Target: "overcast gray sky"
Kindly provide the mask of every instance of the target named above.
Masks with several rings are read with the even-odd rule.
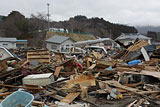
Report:
[[[0,7],[0,15],[8,15],[12,10],[16,10],[19,11],[26,16],[29,17],[31,13],[35,14],[38,12],[43,13],[47,13],[47,3],[50,3],[50,9],[51,19],[56,21],[60,21],[67,20],[71,17],[75,16],[76,15],[84,15],[90,18],[93,17],[102,17],[106,20],[111,22],[116,23],[131,25],[148,25],[159,26],[160,24],[160,0],[1,0]]]

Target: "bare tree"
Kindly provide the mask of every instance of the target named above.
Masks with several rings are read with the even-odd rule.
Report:
[[[38,30],[36,31],[40,30],[44,30],[47,29],[47,16],[43,13],[38,13],[35,15],[36,14],[31,14],[31,16],[29,20],[31,30],[33,31]]]
[[[32,14],[31,15],[31,16],[29,20],[30,28],[30,32],[33,36],[33,42],[31,43],[34,43],[34,46],[42,48],[43,47],[45,47],[45,42],[47,27],[47,15],[43,13],[37,13],[36,15]],[[34,41],[35,39],[36,41],[36,42]]]

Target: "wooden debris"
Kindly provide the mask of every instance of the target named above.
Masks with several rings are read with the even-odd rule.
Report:
[[[144,46],[149,44],[145,41],[136,41],[136,42],[127,46],[124,45],[119,42],[125,49],[113,49],[108,47],[107,53],[108,51],[107,57],[99,52],[92,52],[81,55],[75,56],[73,57],[71,52],[67,54],[55,52],[50,54],[50,52],[45,50],[37,50],[37,49],[30,51],[28,50],[23,54],[25,59],[20,61],[20,59],[16,58],[7,58],[0,62],[0,97],[7,96],[16,90],[23,87],[24,91],[29,92],[35,96],[35,99],[32,104],[40,107],[46,105],[50,107],[60,104],[68,103],[70,107],[71,105],[77,103],[86,103],[97,107],[105,102],[104,106],[109,106],[109,104],[117,104],[109,101],[119,99],[123,100],[123,96],[131,99],[129,102],[123,102],[130,107],[139,107],[146,100],[155,105],[160,98],[159,96],[160,66],[160,49],[153,52],[151,57],[146,56],[148,53],[144,50]],[[46,79],[41,76],[42,78],[37,77],[37,75],[45,75],[51,73],[54,78],[54,81],[46,81]],[[136,65],[128,65],[128,61],[136,60],[139,59],[143,62]],[[29,83],[28,81],[23,84],[23,80],[30,76],[32,76],[37,79],[36,84],[33,83],[36,81],[29,78]],[[136,96],[137,100],[132,100],[133,96]],[[52,78],[49,75],[47,78],[48,79]],[[18,53],[19,49],[14,52]],[[114,51],[115,55],[111,55]],[[7,69],[11,69],[8,72]],[[117,103],[119,107],[120,103]],[[145,56],[144,58],[142,54]],[[92,97],[89,96],[92,95]]]
[[[71,103],[75,98],[79,96],[80,92],[74,92],[76,93],[71,93],[66,96],[65,98],[60,101],[60,102]]]
[[[148,42],[146,41],[142,41],[140,40],[138,41],[129,47],[125,53],[122,57],[122,59],[123,59],[129,55],[130,53],[135,51],[143,47],[144,46],[148,45]]]
[[[57,78],[58,77],[60,72],[62,68],[62,66],[58,66],[60,67],[56,67],[56,69],[54,74]]]
[[[81,75],[77,75],[75,78],[71,78],[70,81],[69,81],[67,86],[69,87],[74,85],[75,84],[81,84],[89,82],[91,86],[95,86],[96,85],[94,76],[91,74],[86,75],[82,74],[79,74]]]
[[[0,72],[4,71],[8,69],[8,67],[6,63],[6,61],[0,61]]]
[[[96,62],[97,66],[97,67],[102,68],[106,68],[110,66],[113,66],[111,67],[115,66],[115,63],[112,61],[102,60],[104,59],[100,60],[98,58]]]
[[[50,55],[49,51],[43,50],[31,50],[33,51],[28,51],[27,54],[27,61],[30,62],[31,60],[35,60],[41,63],[50,63]]]
[[[11,92],[7,92],[3,93],[0,93],[0,97],[5,96],[7,96],[13,93]]]
[[[86,62],[88,69],[90,67],[93,60],[93,59],[89,57],[87,59],[86,57]]]
[[[30,87],[18,86],[10,85],[0,84],[0,86],[4,87],[15,88],[21,88],[29,90],[45,90],[45,88],[40,88]]]
[[[146,100],[142,98],[143,99],[141,99],[137,102],[138,103],[134,105],[134,107],[138,107]]]
[[[135,100],[131,103],[126,107],[131,107],[138,101],[136,100]]]
[[[160,72],[155,72],[142,70],[141,73],[141,74],[145,75],[149,75],[154,77],[160,79]]]
[[[93,52],[92,54],[93,54],[95,58],[100,59],[102,58],[102,55],[101,54],[97,52]]]
[[[105,81],[103,82],[109,85],[114,86],[115,86],[115,87],[123,89],[133,93],[140,94],[137,92],[140,92],[140,90],[133,88],[121,85],[121,84],[116,81]]]

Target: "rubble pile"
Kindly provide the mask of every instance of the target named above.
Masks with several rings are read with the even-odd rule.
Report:
[[[80,57],[72,56],[65,54],[56,52],[52,53],[46,50],[34,50],[22,51],[24,50],[16,51],[11,50],[16,54],[23,57],[23,59],[16,57],[10,57],[0,60],[0,100],[2,105],[5,105],[7,99],[9,101],[14,99],[18,100],[12,104],[17,104],[16,107],[27,107],[32,105],[34,107],[107,107],[105,106],[112,107],[160,107],[160,58],[159,49],[152,45],[149,45],[146,41],[137,40],[135,43],[129,46],[123,46],[123,44],[119,43],[123,49],[117,49],[115,48],[108,51],[108,55],[101,54],[100,52],[89,52],[84,54]],[[31,100],[26,103],[20,105],[18,98],[13,96],[22,96],[21,94],[29,100]],[[24,93],[17,93],[22,92]]]

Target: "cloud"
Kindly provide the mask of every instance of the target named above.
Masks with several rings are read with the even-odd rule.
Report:
[[[37,12],[46,13],[47,13],[47,3],[50,3],[50,9],[51,19],[57,21],[66,20],[76,15],[84,15],[88,17],[102,17],[106,20],[111,22],[116,23],[131,25],[152,25],[156,26],[160,25],[160,0],[96,0],[98,1],[92,0],[3,0],[0,5],[1,9],[0,10],[0,14],[5,15],[9,14],[12,10],[17,10],[19,11],[26,16],[29,17],[31,13],[36,14]]]

